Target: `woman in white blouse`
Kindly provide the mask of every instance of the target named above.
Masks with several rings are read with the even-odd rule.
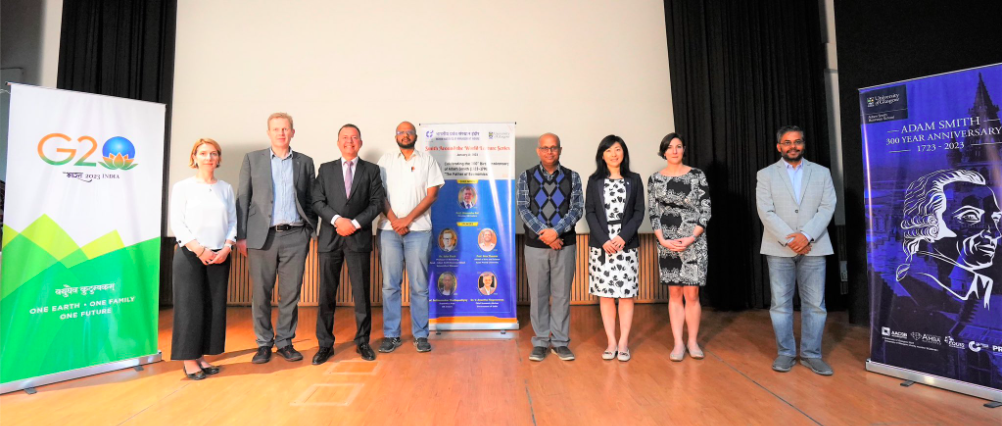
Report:
[[[221,164],[221,147],[213,139],[201,139],[193,145],[188,165],[196,170],[195,176],[178,182],[173,186],[170,203],[170,224],[178,242],[173,261],[173,287],[174,303],[171,360],[184,360],[184,374],[191,380],[203,380],[206,376],[219,373],[219,367],[213,366],[205,360],[204,355],[220,355],[224,350],[226,322],[226,296],[229,271],[229,258],[236,235],[236,214],[234,193],[231,185],[214,177],[214,172]]]

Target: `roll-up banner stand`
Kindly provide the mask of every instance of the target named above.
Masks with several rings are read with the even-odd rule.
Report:
[[[868,271],[871,306],[871,356],[866,365],[868,370],[996,401],[1002,401],[1002,257],[999,252],[1002,191],[1002,131],[998,103],[1002,98],[1002,64],[998,64],[860,89],[860,104],[865,167]]]
[[[165,106],[161,104],[18,84],[11,84],[6,192],[0,273],[0,394],[50,383],[158,361],[162,358],[157,346]]]
[[[432,210],[434,241],[429,268],[430,328],[434,330],[513,330],[518,328],[516,313],[516,274],[514,212],[515,171],[514,167],[515,123],[493,123],[425,124],[419,126],[419,146],[425,147],[442,167],[445,183]]]

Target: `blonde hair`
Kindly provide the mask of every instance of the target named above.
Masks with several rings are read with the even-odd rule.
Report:
[[[292,116],[284,112],[277,112],[270,115],[266,123],[270,131],[270,122],[274,119],[286,119],[289,123],[290,129],[294,129],[294,125]]]
[[[194,158],[198,148],[204,144],[208,144],[214,147],[219,155],[219,159],[216,166],[217,168],[221,166],[222,151],[220,146],[217,142],[210,138],[201,138],[193,145],[189,159],[189,168],[198,168]]]
[[[447,228],[441,231],[439,235],[438,240],[440,247],[445,247],[444,240],[444,236],[447,234],[451,235],[454,246],[458,245],[458,236],[454,230],[450,228]]]

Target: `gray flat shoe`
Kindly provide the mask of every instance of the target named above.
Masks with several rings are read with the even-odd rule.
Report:
[[[795,358],[789,356],[779,355],[775,360],[772,366],[772,369],[778,372],[789,372],[795,364]]]
[[[602,354],[602,359],[605,360],[612,360],[616,358],[619,352],[615,351],[604,351]]]
[[[630,360],[631,359],[631,355],[629,349],[624,350],[626,351],[619,351],[618,354],[618,360],[621,362],[626,362]]]
[[[680,362],[684,359],[686,351],[684,350],[676,354],[676,353],[673,352],[669,354],[669,359],[674,362]]]
[[[698,348],[698,344],[695,351],[694,351],[692,347],[687,345],[687,350],[693,359],[700,360],[704,359],[705,356],[702,350]]]
[[[825,376],[829,376],[833,375],[833,371],[831,367],[825,362],[819,358],[801,358],[801,364],[807,367],[812,371],[817,374]]]

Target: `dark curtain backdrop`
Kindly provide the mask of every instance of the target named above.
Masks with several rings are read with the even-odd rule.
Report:
[[[997,19],[1002,16],[1002,1],[988,0],[946,2],[931,0],[897,1],[835,0],[835,8],[840,104],[846,208],[846,228],[849,279],[853,296],[849,319],[855,323],[869,323],[868,283],[865,242],[865,226],[863,160],[858,89],[908,79],[1002,62],[1002,31]]]
[[[708,305],[724,309],[767,308],[771,302],[766,260],[759,254],[762,231],[755,204],[756,171],[781,159],[776,149],[775,131],[784,124],[795,124],[804,129],[807,144],[804,158],[828,167],[830,163],[824,72],[825,66],[818,1],[797,0],[756,0],[729,2],[705,0],[666,0],[664,4],[675,127],[687,139],[686,162],[705,171],[709,180],[713,216],[707,230],[710,257],[708,283],[703,293]],[[837,258],[829,256],[827,298],[829,310],[844,306],[844,297],[839,296]],[[835,236],[833,225],[828,231]]]
[[[167,104],[164,153],[163,206],[162,235],[166,234],[166,204],[171,108],[173,81],[177,0],[64,0],[63,10],[57,83],[58,88]],[[161,264],[161,303],[171,300],[170,284],[170,266]],[[161,251],[173,249],[165,244]]]

